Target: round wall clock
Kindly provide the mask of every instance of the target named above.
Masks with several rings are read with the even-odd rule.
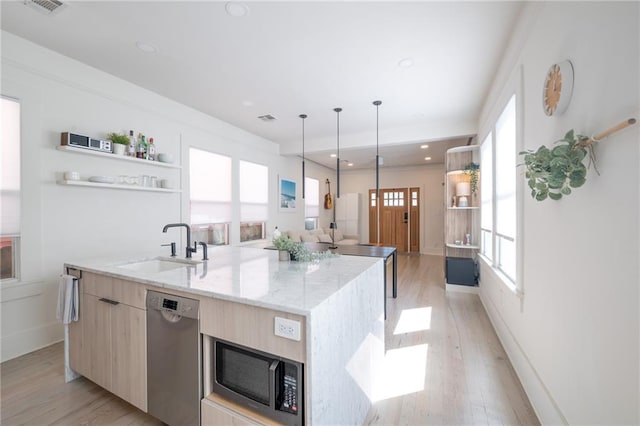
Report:
[[[543,108],[546,115],[550,116],[560,114],[564,112],[568,106],[572,95],[574,76],[573,67],[570,61],[566,60],[557,64],[553,64],[549,69],[546,75],[543,87]]]

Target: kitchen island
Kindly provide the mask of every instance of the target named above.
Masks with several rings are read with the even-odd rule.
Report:
[[[186,264],[155,256],[142,256],[134,260],[101,259],[74,261],[65,264],[65,271],[80,277],[81,297],[79,322],[70,324],[67,341],[67,370],[80,373],[147,412],[145,294],[152,290],[200,300],[199,330],[203,337],[203,367],[202,418],[208,420],[236,418],[259,423],[267,423],[248,409],[226,402],[211,391],[211,365],[213,354],[206,349],[208,338],[220,339],[304,364],[304,405],[302,410],[305,424],[361,424],[369,409],[376,389],[375,374],[381,367],[384,355],[384,327],[383,260],[378,258],[343,256],[329,258],[314,262],[280,262],[276,251],[225,246],[210,249],[208,262]],[[275,335],[274,321],[276,317],[298,322],[300,335],[293,339]],[[92,342],[97,322],[109,322],[109,342]],[[126,313],[105,313],[100,301],[105,299],[109,308],[130,308]],[[112,345],[111,356],[104,346]],[[135,368],[129,365],[123,359],[135,364]]]

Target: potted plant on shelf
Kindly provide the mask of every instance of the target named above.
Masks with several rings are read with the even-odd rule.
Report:
[[[478,182],[478,178],[479,164],[472,162],[464,166],[464,174],[469,176],[471,193],[475,195],[477,191]]]
[[[130,143],[129,137],[123,134],[118,134],[113,132],[108,135],[107,139],[111,141],[113,145],[113,150],[114,154],[120,155],[124,155],[126,151],[126,148]]]

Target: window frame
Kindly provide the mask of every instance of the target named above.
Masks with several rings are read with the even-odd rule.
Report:
[[[320,180],[315,178],[309,177],[305,177],[305,185],[307,189],[306,191],[307,195],[304,202],[305,210],[304,226],[305,230],[313,230],[318,229],[319,225],[320,201]],[[313,181],[317,184],[317,196],[314,203],[309,203],[309,199],[308,194],[314,191],[309,191],[310,185]],[[317,216],[307,216],[308,211],[310,206],[315,206],[318,214]],[[308,228],[308,223],[312,223],[312,228]]]
[[[238,178],[238,202],[240,215],[239,216],[238,233],[239,243],[249,243],[266,239],[266,234],[267,224],[269,220],[269,188],[268,184],[269,180],[269,168],[267,165],[247,160],[240,159],[237,163],[238,170],[237,174]],[[265,206],[266,217],[262,219],[250,220],[242,220],[242,210],[243,204],[250,204],[243,201],[242,192],[242,163],[258,166],[262,167],[266,169],[266,177],[265,182],[267,198]],[[252,227],[257,225],[261,226],[261,237],[253,239],[243,239],[242,227]],[[233,171],[232,175],[236,175]]]
[[[489,171],[481,165],[481,169],[486,174],[491,173],[492,184],[491,193],[492,200],[491,209],[492,213],[491,248],[491,259],[480,250],[478,256],[495,274],[506,287],[521,298],[524,294],[523,269],[523,240],[524,236],[523,227],[523,180],[519,178],[519,170],[514,170],[515,188],[515,237],[503,235],[497,232],[496,195],[496,134],[497,124],[513,97],[515,97],[515,146],[514,152],[516,166],[518,162],[518,153],[523,150],[523,111],[522,80],[520,79],[518,84],[513,84],[514,89],[505,91],[497,103],[484,131],[479,134],[484,144],[487,137],[491,137],[491,153],[492,163]],[[515,243],[513,254],[515,266],[514,277],[510,276],[502,270],[498,254],[499,246],[503,241],[510,241]],[[481,238],[484,238],[484,230],[481,225]]]
[[[232,223],[233,215],[233,159],[231,156],[227,155],[204,148],[197,146],[191,146],[187,148],[189,162],[189,166],[187,172],[187,177],[189,181],[189,193],[187,198],[188,206],[188,222],[192,227],[192,237],[195,232],[202,232],[203,228],[208,227],[223,227],[224,240],[224,244],[217,244],[213,241],[206,240],[208,245],[230,245],[230,228]],[[206,223],[198,221],[194,223],[192,214],[193,190],[191,183],[192,163],[192,158],[193,150],[200,151],[222,157],[229,160],[229,198],[228,205],[230,216],[228,221],[214,222],[208,222]],[[217,200],[216,203],[223,203]],[[204,200],[195,200],[199,202]]]
[[[13,102],[17,105],[18,111],[17,118],[18,140],[19,144],[18,153],[18,188],[16,191],[17,195],[18,215],[17,213],[18,228],[18,232],[11,232],[4,235],[0,235],[0,239],[5,240],[10,240],[11,254],[11,269],[12,275],[5,278],[0,278],[0,282],[5,286],[11,284],[22,282],[21,259],[22,216],[23,187],[22,170],[22,110],[23,108],[20,99],[4,95],[0,95],[0,100]],[[4,191],[1,186],[0,191]],[[5,113],[2,117],[6,117]]]

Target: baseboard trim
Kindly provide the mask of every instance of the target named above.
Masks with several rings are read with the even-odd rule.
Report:
[[[457,292],[462,293],[479,294],[479,287],[477,286],[471,286],[463,285],[451,284],[445,283],[445,287],[447,292]]]
[[[1,350],[0,363],[34,351],[46,347],[63,340],[64,336],[64,330],[62,324],[54,322],[22,331],[11,335],[2,336],[1,340]]]
[[[483,292],[479,292],[480,300],[499,339],[522,385],[541,424],[565,425],[569,424],[567,420],[554,400],[522,349],[512,334],[493,304],[490,299],[486,301]]]

